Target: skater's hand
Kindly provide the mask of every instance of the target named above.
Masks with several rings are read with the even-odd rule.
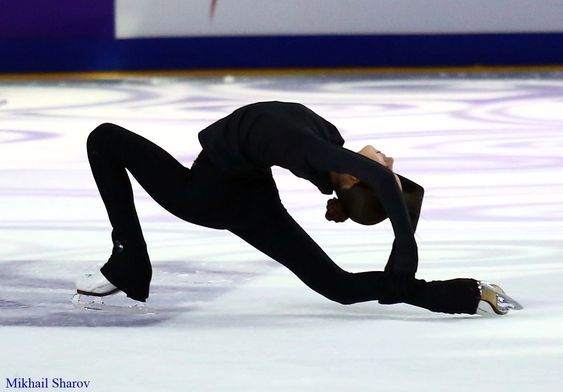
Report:
[[[326,205],[327,210],[325,216],[326,220],[337,222],[342,222],[346,221],[349,217],[346,213],[341,202],[336,197],[327,201],[327,207]]]

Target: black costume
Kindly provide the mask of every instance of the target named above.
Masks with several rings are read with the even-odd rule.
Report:
[[[151,274],[151,266],[133,200],[127,169],[153,198],[168,211],[184,220],[207,227],[229,230],[259,250],[286,266],[311,288],[329,299],[345,304],[374,300],[384,303],[405,302],[432,310],[450,313],[475,313],[480,296],[477,282],[472,279],[427,282],[414,278],[418,260],[414,232],[421,204],[408,211],[392,172],[378,163],[342,147],[344,142],[336,127],[304,106],[296,103],[264,102],[244,106],[200,132],[199,139],[203,149],[190,169],[185,168],[164,150],[142,137],[113,124],[102,124],[90,134],[87,144],[89,161],[113,228],[114,249],[110,258],[101,270],[106,278],[132,298],[143,301],[148,297]],[[349,173],[375,188],[393,227],[396,239],[385,271],[350,273],[338,267],[293,219],[282,205],[271,171],[273,165],[281,166],[316,185],[323,194],[333,193],[329,172]],[[422,190],[418,185],[401,177],[404,186]]]

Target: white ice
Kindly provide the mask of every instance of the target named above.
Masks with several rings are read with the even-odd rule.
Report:
[[[13,378],[91,380],[89,391],[123,391],[559,391],[563,389],[563,77],[382,78],[371,75],[311,76],[210,78],[166,78],[89,81],[81,80],[0,82],[0,388]],[[395,158],[395,169],[426,187],[426,198],[417,234],[420,257],[419,278],[432,279],[471,277],[497,282],[526,308],[499,318],[438,314],[406,305],[383,306],[375,302],[345,306],[330,302],[304,286],[292,273],[229,233],[195,226],[167,214],[134,182],[136,202],[154,266],[154,277],[149,305],[155,314],[119,314],[81,311],[71,306],[75,278],[104,264],[111,250],[110,227],[87,162],[85,143],[88,133],[101,122],[114,122],[154,140],[188,167],[199,151],[197,132],[242,104],[263,100],[301,101],[334,123],[341,131],[351,150],[369,143]],[[384,268],[393,236],[389,222],[372,227],[324,221],[325,198],[311,184],[280,168],[274,172],[285,206],[337,263],[351,272]]]

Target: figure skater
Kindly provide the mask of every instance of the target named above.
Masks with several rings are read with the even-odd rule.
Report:
[[[164,150],[141,136],[113,124],[102,124],[92,131],[87,140],[87,152],[93,174],[112,226],[113,249],[108,261],[99,272],[87,274],[77,282],[77,293],[82,295],[105,296],[121,291],[134,300],[144,302],[148,298],[152,269],[146,245],[135,208],[127,169],[153,199],[172,214],[188,222],[211,228],[228,230],[289,269],[311,289],[331,300],[345,305],[374,300],[382,304],[407,303],[436,312],[473,314],[477,313],[506,314],[509,310],[522,308],[497,286],[473,279],[462,278],[442,281],[427,281],[415,278],[418,264],[418,253],[414,235],[420,213],[424,190],[420,185],[393,172],[393,159],[369,145],[356,153],[343,147],[344,140],[335,126],[301,104],[280,102],[260,102],[241,107],[200,132],[198,136],[203,148],[189,170]],[[288,169],[297,176],[310,181],[324,194],[336,193],[337,197],[327,201],[326,219],[340,223],[349,218],[359,224],[374,225],[389,217],[394,233],[392,249],[384,271],[348,272],[339,267],[293,219],[281,203],[271,169],[275,165]]]

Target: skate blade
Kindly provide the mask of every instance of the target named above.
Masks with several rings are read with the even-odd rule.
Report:
[[[498,297],[502,303],[508,304],[511,310],[522,310],[523,306],[511,297],[507,295],[501,287],[495,284],[488,284],[495,289],[496,289],[496,293]]]
[[[477,313],[484,315],[492,314],[491,310],[498,315],[506,315],[511,310],[522,310],[523,306],[515,300],[506,294],[500,286],[486,282],[480,281],[481,289],[481,300],[478,306]]]
[[[77,294],[86,295],[84,296],[102,297],[115,294],[121,291],[117,288],[114,289],[106,293],[100,294],[101,293],[96,293],[84,291],[79,289],[75,290],[77,291]]]
[[[74,306],[79,309],[89,311],[95,311],[104,313],[137,314],[156,314],[155,310],[147,307],[144,303],[133,301],[136,303],[124,304],[120,304],[106,303],[101,296],[90,296],[77,293],[72,297],[71,301]]]
[[[515,300],[509,296],[504,293],[500,293],[496,295],[498,295],[499,301],[506,305],[506,307],[510,309],[511,310],[522,310],[523,306]]]
[[[511,310],[522,310],[523,306],[519,304],[519,303],[503,293],[496,293],[496,298],[497,306],[495,306],[486,300],[480,300],[478,306],[476,313],[483,316],[491,316],[506,315]]]

